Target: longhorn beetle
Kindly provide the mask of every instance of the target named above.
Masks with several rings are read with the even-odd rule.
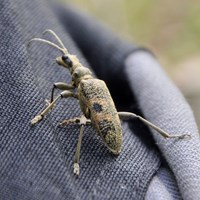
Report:
[[[102,139],[105,145],[113,154],[117,155],[120,153],[122,144],[122,130],[120,122],[120,119],[126,120],[131,119],[138,119],[148,126],[154,129],[165,138],[177,138],[182,139],[189,135],[185,134],[179,135],[171,135],[155,125],[140,116],[133,113],[127,112],[117,112],[113,101],[109,91],[104,81],[97,79],[92,76],[92,72],[81,64],[76,56],[69,53],[60,39],[53,31],[48,29],[43,33],[49,33],[53,35],[56,39],[60,46],[47,40],[39,38],[34,38],[29,42],[36,41],[43,42],[60,50],[63,55],[56,58],[57,65],[62,65],[63,67],[68,69],[72,77],[72,80],[70,84],[68,84],[61,82],[54,83],[51,93],[51,99],[48,103],[47,107],[31,120],[31,124],[35,124],[44,118],[44,116],[48,114],[49,110],[50,112],[55,105],[55,104],[59,99],[71,97],[78,99],[80,104],[80,107],[83,113],[82,117],[71,119],[65,120],[59,124],[64,126],[72,123],[76,123],[80,124],[80,131],[74,159],[74,173],[79,176],[79,165],[81,144],[83,132],[83,127],[86,125],[92,125],[98,133]],[[64,90],[54,99],[54,93],[55,89]],[[77,88],[77,92],[72,91]]]

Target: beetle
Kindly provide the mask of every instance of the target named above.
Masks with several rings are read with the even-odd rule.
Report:
[[[71,75],[72,79],[71,83],[68,84],[61,82],[54,83],[51,93],[51,99],[48,103],[47,107],[43,110],[31,120],[31,124],[33,125],[37,123],[43,119],[53,108],[58,100],[62,98],[67,98],[71,97],[79,100],[80,107],[83,114],[80,118],[68,119],[60,123],[62,126],[74,123],[80,124],[80,131],[77,144],[76,151],[74,158],[74,173],[79,176],[80,170],[79,164],[81,144],[83,133],[83,129],[85,125],[92,125],[95,129],[102,139],[105,145],[109,150],[113,154],[117,155],[120,153],[122,145],[122,130],[121,126],[120,119],[124,120],[133,119],[138,119],[148,126],[154,129],[165,138],[177,138],[182,139],[189,135],[185,134],[179,135],[171,135],[157,126],[140,116],[133,113],[127,112],[117,112],[116,108],[109,91],[104,81],[93,77],[92,72],[81,64],[76,56],[68,53],[68,51],[60,39],[53,30],[48,29],[43,33],[49,33],[53,35],[56,39],[60,46],[48,40],[43,39],[39,38],[34,38],[29,41],[37,41],[45,43],[61,51],[63,55],[56,58],[57,64],[62,66],[68,69]],[[55,89],[64,90],[54,99],[54,93]],[[77,88],[77,92],[72,91]]]

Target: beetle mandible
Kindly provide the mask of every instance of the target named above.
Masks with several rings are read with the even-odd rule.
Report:
[[[58,42],[60,46],[48,40],[43,39],[39,38],[34,38],[29,41],[39,41],[47,44],[56,48],[61,51],[63,55],[55,59],[58,64],[68,69],[71,75],[72,80],[70,84],[68,84],[61,82],[54,83],[51,93],[51,99],[46,108],[43,110],[31,120],[31,124],[35,124],[44,118],[44,116],[48,114],[48,112],[52,110],[58,100],[62,98],[66,98],[71,97],[75,98],[79,100],[81,111],[82,109],[83,115],[79,118],[70,119],[62,121],[60,125],[66,125],[72,123],[76,123],[80,124],[80,131],[77,144],[76,151],[74,158],[74,173],[78,176],[80,172],[79,165],[81,144],[83,132],[83,127],[88,124],[93,126],[98,133],[102,139],[105,145],[113,154],[117,155],[120,153],[122,145],[122,130],[121,126],[120,119],[126,120],[131,119],[138,119],[148,126],[154,129],[165,138],[177,138],[181,139],[190,136],[186,134],[178,135],[171,135],[157,126],[140,116],[133,113],[127,112],[117,112],[113,101],[109,91],[104,81],[98,79],[93,77],[91,71],[80,63],[78,59],[75,55],[69,54],[63,43],[53,30],[48,29],[44,33],[49,33],[53,35]],[[54,93],[55,89],[64,90],[54,99]],[[72,89],[76,89],[77,88],[76,94]]]

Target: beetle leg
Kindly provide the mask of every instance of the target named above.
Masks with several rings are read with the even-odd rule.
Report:
[[[67,90],[62,92],[61,91],[60,95],[59,95],[50,103],[49,103],[47,107],[36,116],[31,120],[31,124],[35,124],[41,120],[42,120],[44,116],[48,114],[54,106],[57,101],[62,98],[66,98],[71,97],[77,98],[77,94],[75,94],[72,92]]]
[[[144,123],[146,125],[154,129],[155,130],[165,138],[176,138],[183,139],[187,137],[187,138],[190,137],[188,138],[192,137],[188,134],[175,135],[171,135],[167,132],[163,130],[157,126],[140,116],[133,113],[127,112],[118,112],[118,114],[120,118],[120,119],[125,120],[134,119],[138,119]]]
[[[57,82],[53,84],[53,87],[51,91],[51,98],[50,103],[53,102],[54,98],[54,95],[55,89],[64,90],[70,90],[76,88],[70,84],[69,84],[62,82]]]
[[[81,118],[79,117],[80,118],[67,119],[63,120],[59,125],[61,126],[65,126],[71,124],[80,124],[81,122]],[[86,118],[86,124],[84,125],[91,125],[91,120]]]
[[[80,119],[80,123],[81,127],[80,126],[80,131],[78,139],[78,141],[75,154],[74,159],[74,173],[77,175],[79,175],[80,171],[79,163],[80,157],[80,153],[82,140],[83,134],[83,128],[87,123],[88,119],[83,115],[78,119]]]
[[[65,120],[59,124],[62,126],[65,126],[66,125],[75,123],[80,124],[80,131],[77,145],[76,150],[76,152],[74,158],[74,173],[77,175],[79,175],[80,171],[79,163],[80,157],[81,141],[82,143],[83,130],[84,126],[89,125],[91,125],[91,120],[86,118],[83,114],[81,117],[77,118],[69,119]]]

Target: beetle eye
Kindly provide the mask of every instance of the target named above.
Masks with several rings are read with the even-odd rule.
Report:
[[[70,56],[64,55],[63,54],[62,59],[64,62],[65,63],[70,67],[72,67],[73,64],[70,58],[68,57]]]
[[[62,58],[63,61],[67,60],[69,57],[67,55],[63,55]]]
[[[78,73],[76,72],[74,72],[74,77],[78,78],[76,77],[78,77]]]

